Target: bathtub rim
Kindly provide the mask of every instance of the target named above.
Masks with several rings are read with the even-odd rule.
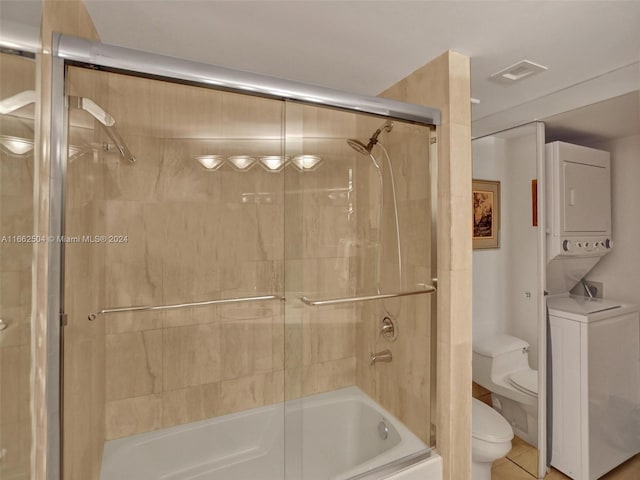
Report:
[[[349,475],[349,470],[333,478],[341,480],[376,480],[390,478],[394,475],[419,464],[439,457],[432,447],[422,441],[401,421],[373,399],[355,384],[335,390],[289,400],[242,411],[136,434],[115,439],[108,440],[104,442],[100,471],[100,479],[102,479],[105,465],[111,464],[114,457],[118,457],[120,453],[133,445],[143,445],[149,442],[177,433],[199,428],[204,426],[262,414],[267,412],[280,410],[292,412],[302,412],[306,407],[317,407],[347,400],[357,400],[372,408],[388,420],[398,431],[401,438],[400,443],[392,447],[381,455],[383,456],[408,447],[412,452],[362,471]],[[367,461],[357,466],[364,466]],[[418,446],[422,447],[416,450]]]
[[[345,480],[382,480],[418,464],[438,457],[436,456],[430,447],[426,447],[425,450],[408,455],[369,470],[348,478]]]

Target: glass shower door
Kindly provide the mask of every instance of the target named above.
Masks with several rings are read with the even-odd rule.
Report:
[[[11,480],[27,480],[30,476],[31,426],[31,384],[30,380],[31,358],[31,277],[34,225],[34,125],[35,77],[36,65],[34,59],[0,52],[0,332],[0,478]]]
[[[286,478],[307,479],[350,478],[379,468],[392,473],[394,464],[426,450],[430,442],[430,414],[432,349],[430,288],[434,269],[431,246],[431,190],[429,156],[430,128],[382,118],[288,101],[286,109],[286,153],[292,165],[285,175],[285,275],[287,350],[286,374],[293,378],[287,409],[288,452],[295,462]],[[403,449],[394,448],[402,442]]]
[[[287,480],[345,478],[426,458],[430,440],[433,353],[431,280],[435,275],[429,147],[430,127],[324,107],[75,66],[66,68],[69,100],[69,153],[66,178],[64,306],[68,321],[64,328],[64,479],[174,478]]]
[[[283,110],[281,101],[127,75],[70,67],[67,76],[71,100],[65,222],[65,305],[69,321],[64,329],[65,380],[64,385],[64,479],[124,479],[172,475],[176,478],[259,478],[281,480],[284,475],[284,375],[285,340],[283,295],[284,269],[284,223]]]

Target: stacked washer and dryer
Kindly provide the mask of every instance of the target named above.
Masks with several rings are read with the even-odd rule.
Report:
[[[552,434],[551,465],[575,480],[595,480],[640,451],[640,321],[638,306],[615,300],[569,295],[569,291],[578,284],[600,259],[612,250],[610,156],[607,152],[561,142],[554,142],[546,145],[547,253],[548,258],[547,279],[549,320],[551,343],[552,409],[550,427]]]

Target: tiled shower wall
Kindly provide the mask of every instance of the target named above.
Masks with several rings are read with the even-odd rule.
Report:
[[[347,211],[354,198],[330,188],[348,189],[354,155],[343,140],[354,132],[354,115],[296,105],[288,106],[287,119],[297,118],[302,137],[288,139],[287,154],[308,153],[321,155],[325,163],[315,171],[301,174],[290,167],[279,173],[266,172],[259,166],[247,172],[235,172],[227,166],[215,172],[205,171],[193,157],[213,153],[226,156],[242,154],[257,155],[282,154],[284,104],[275,101],[100,72],[72,69],[70,77],[79,94],[99,78],[106,79],[108,94],[102,105],[116,120],[116,124],[138,161],[131,165],[96,142],[95,151],[83,158],[97,169],[86,173],[102,196],[92,218],[77,219],[102,228],[100,234],[126,237],[126,241],[89,247],[103,266],[92,272],[78,270],[66,280],[84,304],[74,309],[72,322],[104,330],[104,355],[98,347],[94,352],[105,364],[103,407],[98,396],[86,399],[87,376],[67,379],[65,389],[99,413],[104,407],[104,438],[111,439],[277,402],[287,399],[355,384],[355,321],[353,308],[311,309],[295,302],[300,293],[343,296],[354,293],[352,270],[357,250],[345,250],[345,241],[355,235],[355,213]],[[170,311],[104,315],[89,323],[85,317],[93,311],[116,306],[166,304],[265,294],[283,294],[287,283],[287,320],[282,301],[273,301],[230,306],[211,306]],[[81,175],[71,179],[69,189],[90,190]]]
[[[194,88],[109,74],[109,110],[120,123],[120,129],[139,162],[131,166],[112,156],[106,158],[106,232],[127,237],[127,243],[107,246],[106,306],[158,305],[283,292],[283,216],[282,175],[256,170],[240,174],[229,169],[208,173],[194,159],[197,154],[280,154],[280,141],[254,139],[263,137],[278,139],[281,135],[282,110],[278,103]],[[125,314],[101,318],[107,326],[106,347],[106,439],[115,438],[272,403],[283,397],[283,337],[282,307],[278,301],[234,306],[214,306],[174,311]],[[271,201],[258,204],[242,194],[264,193]]]
[[[398,418],[426,443],[430,444],[430,414],[432,350],[431,315],[432,294],[419,295],[358,304],[357,314],[357,385]],[[377,237],[377,228],[382,228],[382,261],[381,284],[383,292],[396,292],[416,290],[432,283],[431,260],[431,196],[428,127],[403,124],[395,121],[392,132],[383,134],[380,138],[388,152],[393,169],[396,189],[402,263],[402,279],[399,275],[396,232],[390,173],[382,147],[375,147],[373,152],[383,171],[384,187],[384,200],[381,227],[375,215],[359,216],[358,221],[359,235],[372,241]],[[375,249],[369,249],[360,267],[358,291],[365,294],[375,291]],[[375,181],[359,183],[358,201],[374,203],[370,208],[359,204],[361,210],[376,212],[376,202],[379,197],[379,187]],[[390,342],[380,335],[381,320],[386,316],[390,317],[398,330],[397,340]],[[393,356],[392,362],[369,365],[370,353],[389,349]],[[360,136],[366,138],[381,125],[360,125]]]
[[[0,333],[0,478],[28,479],[30,474],[29,456],[31,441],[30,385],[31,295],[31,267],[33,243],[26,241],[18,243],[12,240],[13,236],[33,236],[33,177],[34,163],[33,150],[22,155],[12,154],[6,150],[0,149],[0,279],[0,317],[8,327]],[[5,99],[23,91],[35,89],[35,61],[14,55],[0,54],[0,99]],[[12,114],[0,116],[0,135],[33,141],[33,106],[27,106]]]

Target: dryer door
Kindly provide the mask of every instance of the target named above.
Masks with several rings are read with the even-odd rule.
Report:
[[[609,169],[601,166],[563,161],[564,175],[564,197],[563,201],[564,215],[563,231],[568,232],[580,232],[607,233],[610,228],[610,186]]]

